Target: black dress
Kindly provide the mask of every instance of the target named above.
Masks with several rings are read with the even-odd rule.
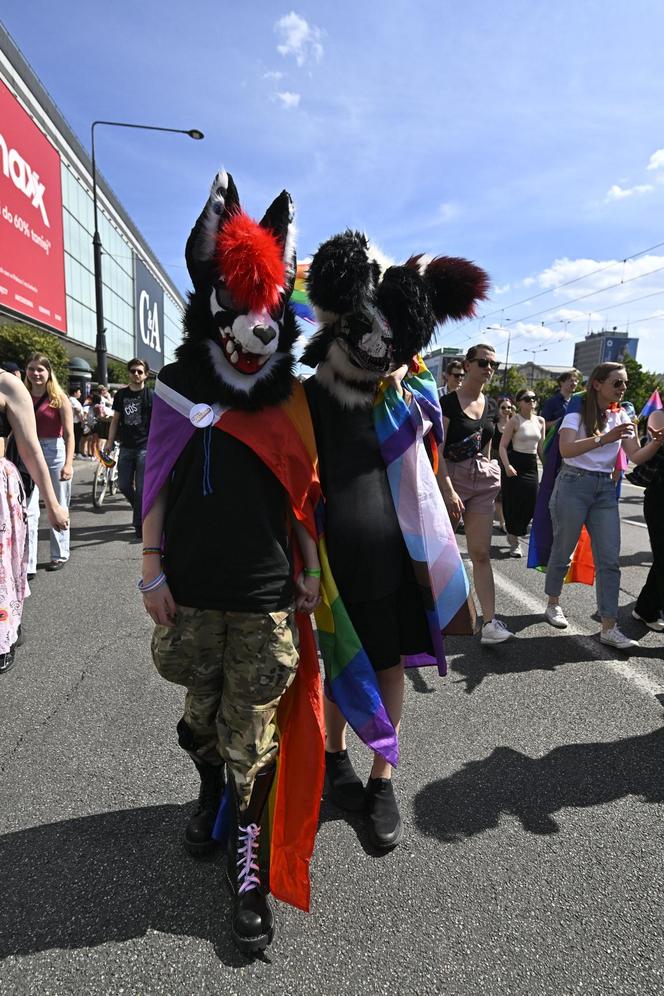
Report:
[[[352,623],[375,669],[380,670],[396,665],[401,655],[431,652],[431,640],[422,601],[396,513],[384,463],[374,428],[373,406],[348,408],[339,404],[313,376],[305,384],[317,445],[320,477],[325,500],[325,535],[331,570]]]
[[[518,451],[512,445],[509,450],[510,463],[518,473],[516,477],[503,476],[502,499],[506,533],[516,536],[525,536],[533,516],[536,502],[539,482],[538,475],[537,454]],[[522,419],[517,414],[515,418]]]

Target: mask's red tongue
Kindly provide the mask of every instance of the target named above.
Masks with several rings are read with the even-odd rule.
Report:
[[[228,336],[222,335],[221,339],[223,351],[227,361],[232,368],[237,370],[243,374],[249,375],[256,374],[262,365],[259,361],[264,358],[260,355],[242,351],[238,344]],[[230,358],[230,354],[227,349],[228,343],[232,343],[234,351],[237,355],[237,361],[233,363]]]

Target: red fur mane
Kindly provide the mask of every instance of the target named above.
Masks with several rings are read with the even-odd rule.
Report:
[[[217,257],[222,275],[229,292],[237,305],[250,311],[271,311],[278,303],[284,287],[286,275],[282,248],[272,231],[262,227],[242,211],[236,211],[219,231],[217,239]]]

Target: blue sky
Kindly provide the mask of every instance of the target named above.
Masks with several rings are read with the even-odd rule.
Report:
[[[664,78],[661,54],[664,8],[658,0],[560,2],[412,0],[339,0],[335,3],[207,2],[86,3],[4,0],[2,21],[87,148],[91,120],[105,118],[204,130],[206,140],[108,129],[97,136],[98,165],[182,291],[188,287],[183,245],[220,164],[232,171],[246,209],[258,217],[282,186],[290,190],[298,206],[299,256],[308,256],[324,238],[348,226],[362,228],[395,261],[419,251],[469,256],[489,271],[493,294],[474,322],[443,329],[439,343],[464,346],[487,337],[503,353],[507,334],[485,326],[513,328],[512,359],[571,363],[574,340],[606,324],[626,328],[641,340],[638,357],[649,368],[664,371],[664,234]]]

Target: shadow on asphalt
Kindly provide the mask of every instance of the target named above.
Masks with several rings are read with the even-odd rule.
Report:
[[[628,796],[637,796],[647,803],[664,803],[664,767],[661,761],[664,750],[664,726],[654,732],[610,742],[578,743],[556,748],[541,758],[532,758],[514,749],[499,746],[484,760],[470,762],[449,777],[431,783],[418,793],[413,803],[416,826],[425,834],[449,843],[464,839],[497,827],[503,815],[517,817],[527,832],[546,835],[560,832],[561,827],[554,817],[562,809],[603,805]]]
[[[104,813],[32,828],[0,837],[0,881],[3,887],[0,908],[0,958],[54,949],[82,948],[144,936],[148,930],[209,940],[220,960],[229,967],[246,967],[247,959],[236,950],[226,926],[231,901],[224,880],[225,864],[221,858],[196,862],[180,847],[179,834],[187,817],[188,806],[163,805]]]
[[[522,636],[516,640],[490,647],[480,647],[478,638],[447,637],[445,642],[449,667],[448,681],[456,673],[465,684],[465,691],[470,695],[488,676],[535,671],[552,671],[569,664],[586,663],[590,666],[602,660],[629,660],[629,656],[603,646],[595,636],[585,638],[593,641],[592,655],[579,637],[553,630],[545,636]],[[533,615],[503,617],[507,627],[517,634],[527,627],[533,625]],[[645,659],[662,660],[664,649],[661,645],[638,647],[638,658]],[[643,637],[645,627],[630,620],[620,620],[621,629],[629,636],[636,639]]]
[[[653,561],[653,556],[651,550],[643,550],[645,551],[636,552],[629,555],[621,555],[619,560],[621,568],[632,566],[650,566]]]
[[[323,796],[319,816],[319,826],[326,823],[339,822],[344,822],[352,829],[365,853],[372,857],[381,858],[393,853],[389,850],[379,850],[370,843],[364,814],[360,812],[348,812],[341,809]]]

